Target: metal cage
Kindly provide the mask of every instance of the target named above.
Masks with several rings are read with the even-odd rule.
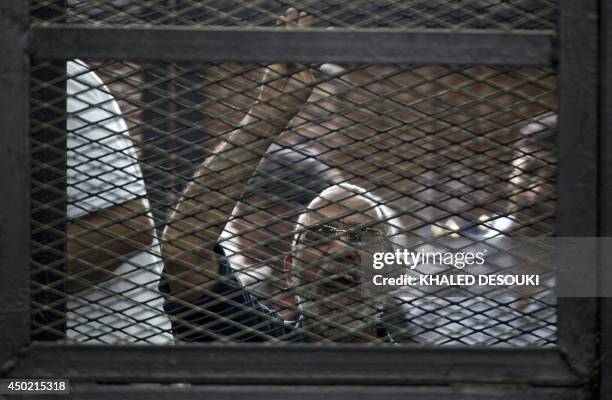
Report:
[[[342,98],[348,114],[365,103],[405,95],[392,106],[378,108],[374,115],[357,116],[358,125],[384,114],[419,126],[424,136],[407,139],[390,136],[414,148],[414,157],[456,145],[457,153],[433,161],[451,176],[456,160],[475,174],[467,197],[488,182],[477,174],[490,160],[508,164],[526,154],[540,161],[542,183],[537,192],[544,219],[530,214],[518,219],[520,228],[561,236],[598,237],[612,233],[610,185],[612,170],[609,112],[611,106],[612,8],[605,0],[438,1],[434,0],[353,2],[309,0],[300,5],[292,1],[110,1],[4,0],[0,5],[1,50],[0,97],[4,155],[0,242],[1,347],[2,376],[9,378],[69,378],[74,398],[140,397],[167,398],[413,398],[604,399],[610,396],[610,302],[604,297],[562,297],[532,313],[534,326],[524,327],[524,336],[493,340],[486,328],[450,330],[426,344],[403,343],[399,346],[361,346],[352,344],[282,345],[230,342],[150,346],[77,344],[65,340],[65,284],[66,188],[66,60],[83,59],[117,94],[129,126],[142,136],[139,159],[145,174],[154,218],[163,226],[190,174],[219,136],[195,140],[189,124],[203,124],[221,131],[235,125],[253,96],[256,72],[268,63],[341,64],[346,70],[318,84],[337,78],[350,86]],[[612,287],[606,272],[607,247],[594,248],[584,270],[579,266],[558,271],[556,286],[596,288],[600,294]],[[505,134],[527,121],[538,124],[555,112],[558,116],[557,134],[542,135],[554,152]],[[317,19],[311,29],[284,31],[274,27],[275,17],[288,6],[301,7]],[[354,162],[389,148],[361,136],[349,153],[327,158],[338,167],[350,156]],[[440,220],[453,215],[459,196],[435,197],[429,200],[455,203],[410,225],[416,232],[427,218]],[[478,128],[487,133],[488,124],[502,127],[500,136],[490,136],[472,150],[461,150],[461,141],[478,139]],[[462,128],[434,144],[419,139],[436,130],[436,123]],[[532,209],[518,193],[500,196],[517,213]],[[420,96],[412,105],[422,113],[418,118],[402,115],[402,106],[417,92]],[[322,127],[326,120],[319,112],[335,94],[319,101],[309,117]],[[382,192],[403,177],[399,167],[396,181],[385,175],[378,187]],[[403,73],[399,91],[384,87],[385,81]],[[378,83],[385,94],[358,98]],[[390,169],[394,160],[376,159],[381,169]],[[237,79],[249,89],[236,91]],[[464,211],[476,213],[466,200]],[[504,175],[509,185],[521,185]],[[343,170],[358,176],[357,168]],[[174,132],[169,139],[158,132]],[[223,100],[211,105],[208,97]],[[409,191],[412,177],[402,190]],[[424,118],[422,127],[413,121]],[[495,145],[509,150],[496,152]]]

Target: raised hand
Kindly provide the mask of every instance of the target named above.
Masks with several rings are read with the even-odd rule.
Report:
[[[265,103],[280,111],[295,111],[308,100],[312,91],[314,79],[311,71],[302,65],[281,63],[268,66],[265,71],[258,99],[260,103]],[[282,26],[286,30],[300,29],[309,27],[312,23],[312,17],[304,12],[299,12],[294,8],[289,8],[286,13],[277,19],[277,25]]]

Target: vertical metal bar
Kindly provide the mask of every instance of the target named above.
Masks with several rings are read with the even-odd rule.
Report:
[[[560,42],[559,77],[559,112],[560,130],[559,134],[558,207],[558,232],[559,236],[594,237],[598,235],[598,87],[598,46],[599,42],[598,21],[598,0],[560,0],[559,35]],[[576,371],[585,377],[594,377],[595,363],[597,352],[597,298],[568,297],[559,299],[558,310],[558,346]],[[580,264],[558,270],[558,285],[563,293],[595,293],[592,287],[597,285],[597,249],[595,245],[590,251],[585,251]]]
[[[66,103],[65,96],[60,95],[66,91],[65,68],[66,63],[62,61],[52,62],[32,62],[32,82],[56,82],[32,92],[32,105],[31,154],[33,165],[31,177],[31,221],[32,301],[32,340],[59,340],[65,336],[66,326],[66,299],[64,294],[66,229],[66,119],[65,115]]]
[[[609,0],[600,0],[600,108],[601,120],[600,142],[601,190],[600,199],[601,201],[600,215],[601,236],[612,237],[612,102],[612,5]],[[608,260],[612,260],[612,247],[603,245],[600,251],[600,297],[600,373],[599,377],[600,399],[605,400],[612,400],[612,269]]]
[[[31,201],[31,252],[32,272],[31,276],[32,288],[31,298],[32,308],[32,340],[59,340],[65,337],[66,325],[66,297],[64,293],[65,269],[66,219],[66,91],[66,62],[63,60],[50,62],[32,62],[31,116],[32,124],[30,135],[32,144],[31,153],[33,165],[31,177],[30,197]],[[42,20],[59,20],[64,17],[65,0],[56,0],[51,7],[39,8],[33,16]]]
[[[0,187],[3,191],[0,200],[0,370],[8,369],[17,352],[29,343],[30,338],[29,293],[29,221],[28,178],[29,174],[28,155],[28,137],[29,115],[28,93],[29,77],[29,61],[26,51],[26,37],[28,26],[28,2],[23,0],[5,0],[0,3],[0,111]]]

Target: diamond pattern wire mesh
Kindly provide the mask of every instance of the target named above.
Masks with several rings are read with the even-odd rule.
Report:
[[[554,145],[556,75],[550,68],[513,67],[398,65],[313,65],[314,82],[289,89],[278,86],[304,76],[304,65],[287,81],[289,74],[267,77],[266,97],[259,93],[264,67],[256,65],[87,60],[68,63],[68,80],[64,63],[39,62],[34,66],[32,83],[33,225],[33,338],[93,343],[164,343],[190,341],[266,341],[373,342],[521,346],[552,346],[556,338],[555,302],[537,293],[502,299],[467,296],[460,299],[426,296],[415,298],[394,297],[390,303],[370,304],[354,286],[355,246],[346,235],[330,242],[321,236],[305,240],[310,225],[303,213],[308,204],[329,186],[342,185],[341,197],[331,197],[333,213],[324,207],[313,214],[331,224],[348,221],[390,234],[395,245],[406,245],[409,238],[428,242],[456,236],[477,240],[509,236],[538,237],[554,235],[556,150]],[[499,261],[492,269],[517,262],[510,250],[501,247]],[[162,240],[166,273],[158,289],[162,270],[156,236]],[[335,271],[314,276],[307,272],[322,263]],[[272,147],[256,144],[267,134],[275,137]],[[215,252],[228,255],[228,265],[217,265]],[[61,131],[67,120],[69,133],[66,145]],[[247,166],[263,159],[253,176]],[[248,184],[237,185],[246,167]],[[322,250],[323,245],[340,247],[338,251]],[[62,172],[67,161],[68,188]],[[313,88],[306,102],[304,98],[305,87]],[[282,263],[286,255],[294,256],[291,264]],[[242,139],[232,134],[238,129],[245,135]]]
[[[33,15],[46,8],[57,12],[56,16],[37,17],[33,19],[33,24],[66,22],[75,24],[116,25],[150,24],[155,25],[183,25],[249,27],[274,27],[277,16],[281,14],[289,7],[296,7],[314,16],[316,27],[359,28],[426,29],[447,29],[454,30],[477,29],[522,30],[555,30],[557,0],[463,0],[457,1],[433,0],[412,0],[408,1],[386,0],[364,1],[311,0],[298,2],[292,0],[274,1],[264,0],[252,1],[186,0],[67,0],[65,16],[63,6],[65,1],[49,0],[32,0],[31,7]]]

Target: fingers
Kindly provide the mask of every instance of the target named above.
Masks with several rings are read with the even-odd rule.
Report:
[[[311,26],[313,17],[304,11],[300,12],[295,8],[292,7],[287,9],[284,15],[279,16],[276,22],[277,26],[282,26],[286,29],[303,28]],[[280,65],[282,64],[276,64],[274,70],[279,74],[273,73],[267,70],[266,75],[271,76],[277,76],[280,74],[292,74],[300,71],[299,66],[292,64]],[[312,82],[312,74],[304,74],[304,78],[308,77],[307,81]]]
[[[278,92],[283,92],[287,91],[292,92],[298,90],[301,98],[306,101],[309,93],[312,89],[312,85],[314,78],[311,71],[300,65],[289,63],[283,64],[274,64],[267,67],[262,82],[263,83],[260,95],[260,100],[269,97]],[[286,30],[303,28],[311,26],[313,18],[304,11],[300,12],[296,9],[291,7],[282,15],[278,17],[276,24]],[[297,98],[296,94],[292,94],[293,98]],[[304,95],[303,92],[309,92]]]
[[[301,28],[303,28],[311,26],[313,18],[312,15],[310,15],[305,12],[302,12],[299,14],[298,25]]]
[[[284,25],[285,29],[290,29],[295,27],[302,28],[311,26],[312,22],[312,17],[303,11],[299,13],[294,7],[288,9],[285,15],[279,16],[276,22],[277,25]]]
[[[286,27],[284,28],[290,28],[293,26],[298,26],[298,21],[300,14],[295,8],[289,8],[285,14],[285,15],[279,17],[280,22]]]
[[[297,25],[298,19],[300,14],[299,13],[296,9],[292,7],[287,10],[286,15],[287,21],[289,24],[293,24]]]

